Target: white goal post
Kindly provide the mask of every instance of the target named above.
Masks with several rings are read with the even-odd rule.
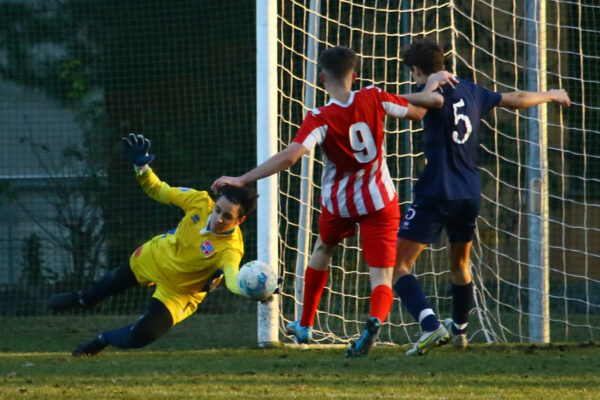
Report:
[[[413,90],[408,74],[401,64],[401,48],[417,37],[428,36],[438,41],[447,53],[447,66],[459,76],[500,92],[523,90],[537,91],[561,87],[568,91],[573,105],[566,110],[552,104],[519,111],[496,108],[485,117],[481,127],[481,153],[482,205],[471,255],[471,265],[475,286],[475,306],[470,319],[469,340],[483,342],[509,342],[592,341],[600,335],[600,119],[600,81],[597,19],[600,7],[591,1],[530,0],[526,1],[441,0],[418,2],[410,0],[257,0],[257,162],[261,162],[290,143],[307,111],[328,101],[317,83],[316,61],[318,53],[334,44],[352,47],[362,59],[356,88],[372,84],[398,95]],[[321,164],[319,150],[276,178],[259,181],[258,258],[272,264],[285,278],[283,292],[276,303],[259,307],[259,344],[279,342],[285,323],[300,318],[303,276],[317,232]],[[313,336],[317,343],[347,343],[359,335],[368,312],[369,290],[367,269],[362,259],[357,236],[341,243],[331,264],[330,276],[317,313]],[[399,195],[402,213],[411,202],[411,188],[424,164],[420,123],[386,121],[388,161]],[[414,268],[440,318],[449,316],[451,305],[446,241],[427,247]],[[402,345],[413,342],[418,333],[418,326],[397,300],[380,334],[380,342]]]
[[[256,13],[257,65],[257,128],[257,163],[260,164],[277,152],[277,35],[277,4],[273,1],[262,1],[258,0]],[[259,199],[257,206],[257,253],[258,259],[267,263],[277,270],[279,265],[277,247],[278,247],[277,199],[278,194],[277,175],[260,180],[257,184]],[[274,300],[266,304],[257,303],[258,327],[257,333],[259,346],[268,346],[279,342],[278,336],[279,296],[274,296]]]

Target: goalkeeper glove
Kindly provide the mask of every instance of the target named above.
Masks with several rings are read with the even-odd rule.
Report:
[[[270,296],[265,299],[260,301],[261,303],[265,305],[273,301],[275,295],[280,293],[282,284],[284,279],[282,278],[284,277],[279,277],[277,281],[277,285],[273,292]]]
[[[219,268],[215,272],[209,279],[202,290],[202,292],[210,292],[216,288],[222,281],[224,276],[224,274],[223,270]]]
[[[125,156],[135,167],[142,167],[150,163],[155,157],[153,154],[149,154],[149,151],[151,143],[149,139],[144,138],[144,136],[140,134],[129,133],[128,137],[124,137],[121,139],[124,145]]]

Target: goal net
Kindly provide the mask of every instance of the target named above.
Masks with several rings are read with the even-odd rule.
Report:
[[[480,168],[482,183],[482,205],[471,255],[471,268],[476,286],[475,306],[470,317],[469,340],[478,342],[567,341],[595,341],[600,333],[600,188],[599,79],[598,20],[600,8],[594,1],[372,1],[297,1],[281,0],[278,9],[278,110],[279,148],[291,141],[307,111],[328,101],[322,89],[316,82],[316,59],[319,52],[333,45],[351,46],[360,56],[361,64],[355,89],[373,84],[386,91],[399,94],[413,91],[408,70],[401,65],[401,49],[414,39],[427,36],[441,43],[446,53],[448,70],[498,92],[566,88],[573,104],[565,110],[553,104],[520,111],[496,108],[482,121]],[[281,326],[300,317],[302,301],[302,276],[318,232],[319,194],[322,163],[318,149],[313,159],[306,157],[292,169],[280,175],[279,189],[280,263],[283,267],[286,285],[281,301]],[[358,236],[342,242],[332,260],[329,280],[322,297],[314,327],[315,340],[320,343],[344,343],[359,336],[369,312],[369,272],[361,256]],[[412,199],[411,187],[425,164],[420,123],[390,120],[386,121],[388,162],[399,194],[401,211],[405,212]],[[440,318],[451,316],[448,245],[444,239],[423,251],[414,270]],[[396,299],[391,313],[380,334],[380,342],[399,344],[413,342],[419,333],[417,324]]]

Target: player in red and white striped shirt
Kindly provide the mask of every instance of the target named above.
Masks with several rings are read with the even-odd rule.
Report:
[[[383,120],[386,115],[398,118],[408,117],[415,120],[418,116],[409,107],[407,101],[402,97],[387,93],[372,86],[350,93],[347,101],[343,103],[333,98],[324,106],[310,111],[306,117],[293,141],[302,144],[308,151],[319,144],[323,149],[325,165],[321,183],[322,187],[321,198],[322,206],[333,215],[345,218],[370,214],[385,208],[396,196],[394,186],[385,159]]]
[[[323,52],[319,57],[320,79],[330,98],[327,104],[308,113],[297,134],[289,146],[249,172],[239,177],[220,176],[212,185],[214,191],[224,185],[242,186],[271,175],[291,166],[304,154],[317,145],[322,146],[324,162],[321,196],[322,213],[319,218],[319,238],[314,247],[304,279],[304,302],[301,320],[288,324],[287,331],[299,342],[308,342],[312,337],[312,326],[321,295],[327,280],[330,260],[337,245],[341,240],[354,234],[356,223],[360,225],[364,258],[370,268],[371,292],[370,317],[361,337],[348,348],[346,357],[360,357],[366,355],[376,340],[380,325],[387,317],[393,302],[391,280],[396,254],[396,236],[400,216],[395,189],[385,159],[384,116],[421,120],[427,110],[407,103],[406,99],[371,86],[352,92],[352,84],[356,79],[357,54],[345,47],[333,47]],[[434,106],[439,100],[439,95],[424,91],[420,99],[423,104]]]

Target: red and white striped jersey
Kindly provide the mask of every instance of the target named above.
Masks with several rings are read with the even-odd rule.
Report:
[[[324,165],[322,178],[321,203],[330,213],[343,217],[351,217],[373,213],[383,208],[391,201],[396,201],[396,192],[385,159],[385,146],[383,126],[385,114],[397,118],[404,118],[408,109],[407,101],[402,97],[385,92],[373,86],[369,86],[358,91],[351,92],[348,102],[344,104],[332,99],[325,106],[317,108],[308,113],[293,141],[301,144],[309,150],[320,144],[323,150]]]

